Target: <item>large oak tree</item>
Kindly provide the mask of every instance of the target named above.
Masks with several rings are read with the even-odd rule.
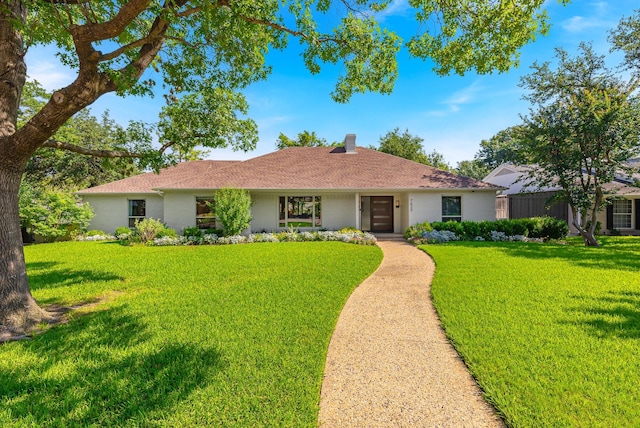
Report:
[[[402,44],[401,38],[378,23],[375,16],[392,2],[369,0],[338,1],[320,0],[117,0],[99,1],[77,0],[1,0],[0,7],[0,322],[4,330],[18,331],[52,316],[36,304],[29,291],[18,221],[18,189],[25,164],[38,148],[49,147],[100,157],[140,157],[148,166],[161,166],[166,148],[177,145],[185,150],[195,146],[218,147],[227,145],[242,149],[253,148],[257,139],[256,123],[244,117],[248,105],[239,91],[254,81],[266,78],[270,70],[264,59],[270,49],[284,49],[290,37],[303,45],[302,59],[311,73],[319,73],[323,64],[339,64],[341,72],[332,95],[336,101],[345,102],[355,93],[370,91],[390,93],[397,76],[396,55]],[[406,46],[414,57],[433,59],[436,73],[463,72],[472,68],[481,73],[506,70],[517,62],[517,49],[547,30],[546,15],[538,11],[544,0],[499,1],[493,0],[410,0],[419,30]],[[112,92],[122,96],[164,94],[168,102],[158,125],[163,137],[159,148],[142,135],[116,150],[93,149],[51,138],[63,124],[102,95]],[[25,58],[35,44],[57,45],[62,61],[77,72],[74,82],[54,92],[45,105],[23,126],[17,124],[18,109],[27,73]],[[329,29],[323,16],[328,16],[337,24]]]

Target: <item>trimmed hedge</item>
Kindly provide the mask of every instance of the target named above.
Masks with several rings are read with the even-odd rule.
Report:
[[[547,240],[556,239],[565,239],[569,232],[569,226],[565,221],[549,217],[535,217],[530,218],[475,222],[471,221],[456,222],[452,221],[444,222],[434,222],[429,225],[433,230],[440,231],[449,231],[453,233],[462,240],[476,240],[479,236],[485,240],[492,240],[492,232],[499,232],[503,233],[507,236],[524,236],[529,238],[533,238]],[[416,237],[428,229],[428,223],[420,223],[407,229],[405,233],[405,237]]]

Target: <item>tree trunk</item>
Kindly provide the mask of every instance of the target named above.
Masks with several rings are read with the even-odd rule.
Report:
[[[595,219],[597,219],[597,212],[595,209],[592,213],[590,222],[585,222],[586,216],[587,218],[586,212],[579,211],[577,208],[570,204],[570,206],[572,213],[572,222],[575,227],[578,231],[584,242],[585,246],[594,246],[598,247],[600,245],[595,236],[595,232],[596,226]],[[589,223],[589,227],[586,227],[588,223]],[[579,220],[577,219],[579,214]]]
[[[0,308],[0,342],[4,335],[17,335],[26,333],[34,324],[52,319],[51,315],[39,307],[31,295],[27,277],[20,229],[18,209],[18,193],[21,177],[20,170],[0,168]]]

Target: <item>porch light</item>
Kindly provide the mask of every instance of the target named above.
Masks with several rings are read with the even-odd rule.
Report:
[[[395,203],[395,207],[398,208],[400,207],[400,200],[398,199],[396,199]]]

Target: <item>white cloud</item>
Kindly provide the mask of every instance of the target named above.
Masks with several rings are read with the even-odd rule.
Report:
[[[461,110],[461,106],[473,103],[478,99],[478,94],[484,89],[477,81],[468,86],[455,92],[440,103],[445,106],[444,108],[426,111],[424,114],[428,117],[443,117],[453,113],[457,113]]]
[[[28,63],[27,73],[30,79],[37,80],[47,91],[53,91],[61,88],[73,82],[75,76],[71,71],[60,64],[51,61],[41,60],[37,60],[29,65]]]
[[[603,21],[598,18],[594,17],[574,16],[562,22],[561,25],[564,30],[573,33],[579,33],[584,32],[591,29],[597,28],[608,27],[609,25],[607,21]]]
[[[408,4],[408,0],[392,0],[388,6],[382,11],[375,14],[376,19],[380,22],[383,22],[387,17],[392,16],[404,16],[409,9],[410,9],[410,5]]]

